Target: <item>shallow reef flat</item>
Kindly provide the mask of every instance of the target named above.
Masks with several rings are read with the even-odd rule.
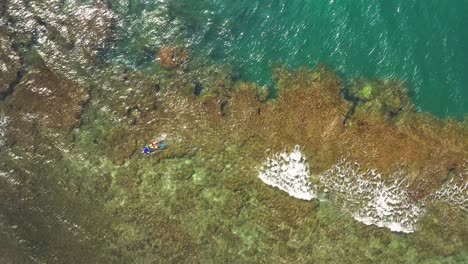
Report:
[[[342,81],[325,66],[315,70],[303,69],[293,70],[283,69],[275,76],[279,87],[277,99],[261,100],[261,87],[251,83],[233,82],[231,87],[216,87],[197,96],[186,85],[197,86],[182,80],[191,74],[182,73],[174,77],[156,77],[124,70],[102,71],[85,87],[64,79],[60,92],[55,91],[58,75],[44,78],[50,70],[43,68],[40,75],[34,75],[36,68],[31,68],[7,101],[2,104],[3,132],[6,138],[2,153],[2,177],[5,200],[3,212],[14,212],[18,204],[24,204],[18,219],[9,213],[5,221],[18,240],[19,248],[25,247],[38,260],[51,261],[50,255],[60,260],[83,255],[97,259],[113,256],[116,261],[132,260],[138,263],[156,259],[171,261],[228,261],[237,259],[241,262],[268,260],[275,261],[327,261],[339,263],[344,258],[359,261],[383,261],[389,257],[396,257],[403,262],[428,259],[444,255],[456,260],[464,246],[463,238],[468,234],[464,225],[465,211],[441,200],[426,203],[428,212],[419,219],[415,233],[405,236],[354,221],[341,207],[346,201],[339,192],[328,192],[328,201],[299,201],[265,185],[257,178],[259,168],[266,158],[277,152],[292,150],[296,144],[308,158],[311,182],[320,189],[320,177],[344,159],[354,164],[359,163],[358,171],[377,170],[384,180],[404,179],[410,203],[424,201],[449,181],[466,184],[467,131],[463,123],[450,120],[441,120],[409,108],[390,114],[381,108],[373,108],[367,116],[361,109],[372,103],[380,106],[383,102],[367,101],[351,101],[344,99]],[[168,149],[149,159],[139,154],[141,146],[160,134],[167,134]],[[78,232],[68,239],[70,248],[51,243],[44,244],[40,241],[57,239],[53,231],[39,229],[51,222],[61,227],[65,233]],[[32,90],[24,84],[39,81],[52,95],[43,102],[33,96],[19,96]],[[26,213],[33,214],[34,223],[20,216]],[[70,231],[64,226],[71,223],[78,231]],[[40,240],[30,239],[31,234],[42,234]],[[97,254],[92,251],[96,246],[102,247]],[[66,255],[69,249],[78,255]]]
[[[87,15],[79,23],[59,14],[53,5],[66,9],[62,0],[50,6],[41,1],[22,10],[31,16],[20,16],[14,12],[17,0],[4,7],[10,20],[0,31],[0,52],[15,55],[0,58],[0,65],[9,65],[0,88],[0,235],[9,239],[0,240],[0,262],[73,263],[288,263],[422,263],[462,263],[467,261],[466,224],[468,168],[468,122],[439,118],[416,111],[403,83],[397,80],[344,80],[326,66],[291,69],[283,65],[275,65],[271,71],[276,84],[274,95],[267,87],[239,80],[232,66],[215,64],[207,58],[197,56],[187,47],[173,44],[153,54],[155,63],[151,71],[140,71],[101,60],[99,50],[113,42],[113,12],[100,2],[79,9]],[[281,170],[288,172],[290,161],[309,187],[301,190],[311,193],[304,201],[263,183],[259,176],[263,169],[270,170],[276,160],[282,160]],[[162,135],[166,137],[167,148],[152,158],[140,154],[142,146]],[[36,42],[28,32],[19,30],[29,23],[38,25],[42,41]],[[95,23],[97,17],[106,18],[109,22]],[[271,177],[284,177],[285,174],[271,172]],[[68,34],[71,24],[75,25],[72,37]],[[394,231],[390,224],[402,224]],[[169,57],[178,57],[172,64]]]

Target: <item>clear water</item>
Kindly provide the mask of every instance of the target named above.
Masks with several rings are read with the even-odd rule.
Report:
[[[354,78],[393,78],[405,80],[419,110],[431,112],[442,117],[454,116],[461,119],[467,111],[468,93],[468,36],[465,31],[468,26],[468,2],[461,0],[447,2],[438,0],[420,1],[343,0],[299,1],[276,0],[272,1],[176,0],[172,1],[147,1],[142,4],[133,4],[123,13],[127,18],[125,28],[126,37],[122,37],[121,45],[113,56],[125,61],[128,65],[145,68],[160,43],[183,43],[190,44],[195,53],[206,56],[215,61],[234,65],[245,80],[271,85],[271,63],[280,62],[294,67],[303,66],[314,66],[318,63],[328,64],[347,80]],[[152,16],[152,14],[164,14],[163,19]]]
[[[1,116],[9,106],[8,98],[0,103],[0,253],[0,262],[49,263],[227,263],[260,263],[266,261],[292,263],[466,263],[468,256],[466,245],[466,212],[446,203],[437,204],[421,217],[417,232],[406,234],[363,224],[355,220],[334,201],[299,201],[278,190],[265,185],[258,179],[258,158],[266,155],[267,146],[226,141],[225,137],[207,127],[200,131],[187,129],[203,123],[196,117],[174,121],[173,128],[168,158],[148,159],[137,152],[122,165],[113,160],[131,144],[154,136],[150,130],[143,138],[126,119],[118,120],[111,109],[135,100],[147,102],[138,89],[147,76],[127,74],[120,65],[142,70],[149,75],[160,71],[155,55],[161,45],[182,44],[192,51],[193,58],[206,57],[210,63],[232,64],[242,79],[274,87],[271,75],[271,64],[278,62],[294,67],[303,65],[312,67],[321,62],[329,65],[348,81],[354,78],[395,78],[405,80],[418,108],[445,117],[452,116],[460,118],[467,113],[468,89],[466,89],[468,63],[468,1],[363,1],[336,1],[154,0],[107,0],[106,4],[118,18],[115,47],[102,53],[107,63],[83,60],[80,53],[70,53],[73,47],[52,44],[68,41],[66,28],[54,23],[61,31],[50,30],[43,25],[34,34],[39,36],[31,46],[24,47],[25,63],[35,58],[30,54],[38,50],[50,68],[91,89],[91,100],[81,114],[80,126],[63,139],[52,129],[43,129],[42,124],[22,109],[24,115]],[[46,0],[28,1],[12,0],[5,3],[15,3],[14,23],[0,18],[0,24],[21,32],[21,27],[60,21],[59,15],[82,4],[91,5],[98,2],[89,0]],[[32,150],[18,148],[23,142],[11,142],[6,131],[14,120],[22,120],[29,125],[30,117],[32,126],[20,131],[34,139]],[[183,108],[184,102],[172,102],[171,106]],[[154,115],[153,124],[164,118]],[[461,205],[466,204],[463,189]],[[175,109],[182,112],[193,109]]]

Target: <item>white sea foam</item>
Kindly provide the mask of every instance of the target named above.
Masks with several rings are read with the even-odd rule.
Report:
[[[1,147],[5,144],[6,132],[6,128],[9,121],[8,117],[4,116],[0,114],[0,147]]]
[[[428,197],[428,201],[441,201],[447,203],[453,207],[457,207],[465,211],[468,211],[468,160],[465,160],[461,173],[453,177],[446,183],[441,187],[441,189],[435,192]]]
[[[396,232],[412,233],[416,230],[418,220],[424,211],[422,203],[414,203],[409,197],[403,178],[404,171],[400,171],[389,181],[384,181],[379,173],[375,170],[361,171],[358,163],[353,164],[343,159],[330,169],[319,175],[320,186],[312,186],[310,179],[309,166],[305,157],[297,144],[294,151],[290,153],[282,152],[268,158],[262,165],[259,171],[259,178],[265,183],[286,192],[293,197],[306,200],[316,198],[319,192],[327,193],[341,207],[343,211],[347,212],[356,220],[367,225],[374,225],[387,228]]]
[[[466,161],[458,174],[453,177],[437,191],[422,200],[415,202],[409,196],[408,187],[405,183],[405,172],[402,168],[389,177],[384,177],[375,170],[362,171],[358,162],[351,163],[343,159],[331,168],[319,175],[319,182],[318,186],[312,186],[309,180],[310,175],[307,160],[297,145],[292,153],[288,153],[284,151],[269,158],[262,165],[259,171],[259,177],[263,182],[286,192],[293,197],[306,200],[310,200],[317,197],[326,197],[330,199],[344,211],[348,213],[356,220],[367,225],[373,225],[387,228],[395,232],[411,233],[417,230],[419,220],[425,212],[425,206],[437,202],[444,202],[455,208],[459,208],[464,211],[468,211],[468,161]]]
[[[358,221],[368,225],[374,225],[389,228],[391,231],[409,233],[416,231],[418,221],[423,212],[422,204],[417,204],[411,201],[408,194],[407,189],[402,178],[401,171],[393,177],[393,181],[384,181],[379,173],[374,170],[360,172],[359,164],[356,163],[352,164],[343,159],[337,164],[330,169],[324,172],[320,177],[320,181],[323,186],[323,190],[332,193],[331,196],[341,205],[343,210],[348,212]]]
[[[259,171],[259,178],[268,185],[279,188],[281,190],[296,198],[306,200],[310,200],[316,197],[309,180],[309,166],[306,158],[300,150],[300,146],[296,145],[294,151],[288,154],[284,151],[269,158],[264,162]]]

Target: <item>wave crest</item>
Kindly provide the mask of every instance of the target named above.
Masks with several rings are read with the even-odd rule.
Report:
[[[299,199],[307,200],[311,200],[316,197],[316,195],[309,180],[310,175],[307,160],[300,150],[300,146],[296,145],[293,151],[289,154],[284,151],[275,155],[272,157],[267,158],[266,162],[264,162],[259,171],[259,178],[268,185],[279,188],[279,189],[288,193],[289,195]]]

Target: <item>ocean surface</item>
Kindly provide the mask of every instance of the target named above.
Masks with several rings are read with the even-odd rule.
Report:
[[[468,110],[468,0],[229,0],[0,0],[0,263],[440,263],[467,263],[468,161],[466,121]],[[164,67],[158,53],[162,48],[182,48],[189,59],[173,67]],[[455,122],[413,112],[398,84],[382,85],[372,80],[402,80],[418,111],[465,121]],[[318,67],[316,72],[286,71],[275,83],[271,69],[280,63],[294,69],[325,64],[331,69]],[[365,83],[352,99],[341,96],[355,79]],[[152,157],[141,153],[142,148],[162,141],[166,146]],[[278,99],[269,102],[263,86],[274,92],[281,87]],[[374,82],[378,96],[372,99]],[[289,83],[299,88],[287,91]],[[343,79],[343,88],[334,74]],[[381,93],[382,86],[392,92]]]
[[[305,66],[313,67],[321,62],[329,65],[348,81],[354,78],[379,79],[397,79],[405,81],[418,110],[431,112],[441,117],[450,117],[462,118],[467,111],[468,96],[468,35],[465,31],[468,27],[468,1],[461,0],[447,1],[434,0],[424,1],[340,0],[298,1],[276,0],[270,1],[175,0],[171,1],[130,1],[131,8],[122,13],[126,16],[120,46],[112,56],[132,67],[144,68],[152,58],[153,51],[161,44],[183,43],[192,48],[196,54],[205,56],[219,63],[228,63],[234,66],[242,79],[272,86],[271,65],[278,62],[294,67]]]

